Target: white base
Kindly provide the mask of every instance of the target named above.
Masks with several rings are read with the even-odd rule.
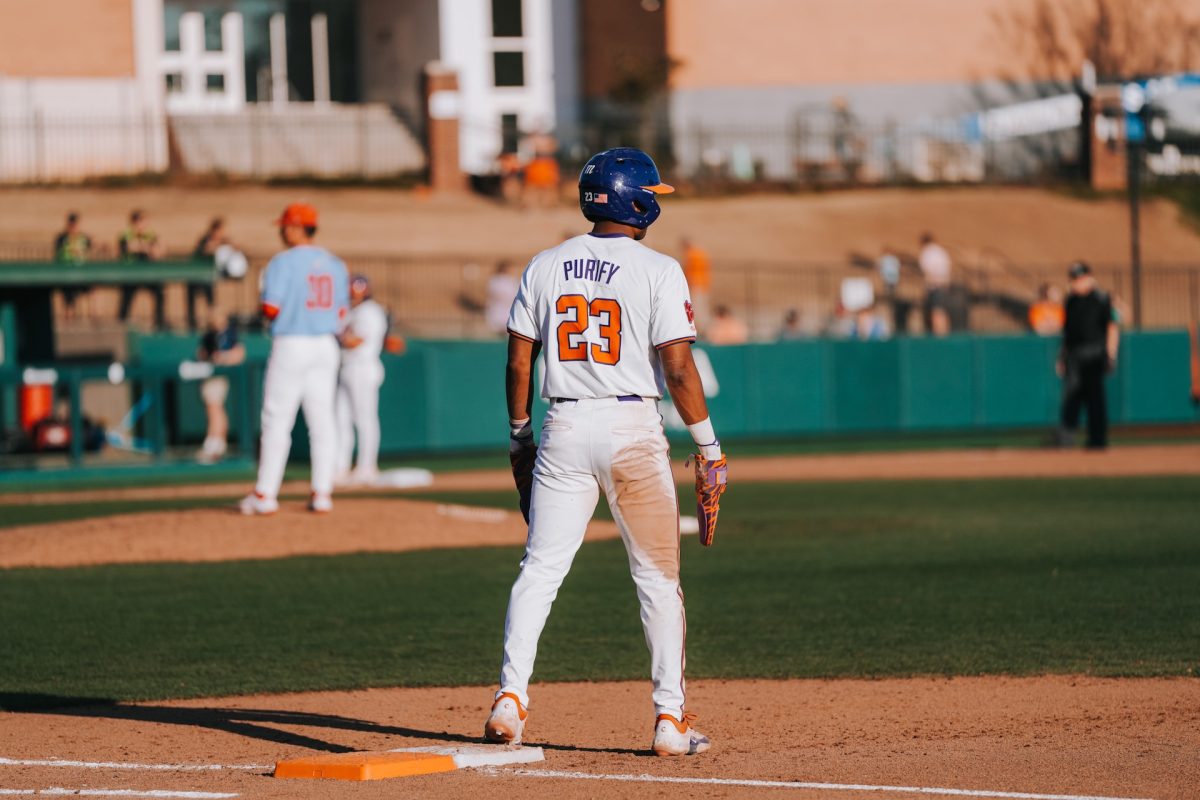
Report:
[[[542,748],[538,747],[483,745],[466,745],[464,746],[430,746],[393,749],[389,752],[431,753],[452,756],[457,767],[461,769],[466,768],[491,767],[542,762],[545,758]]]
[[[397,468],[381,472],[369,485],[374,488],[389,488],[398,489],[426,487],[432,485],[434,480],[433,473],[428,470],[417,468]]]

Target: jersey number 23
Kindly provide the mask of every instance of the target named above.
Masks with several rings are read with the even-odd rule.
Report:
[[[560,362],[586,361],[590,359],[598,364],[615,365],[620,361],[621,341],[621,305],[613,298],[597,298],[590,301],[583,295],[569,294],[558,297],[555,309],[558,314],[566,317],[557,327],[558,355]],[[604,343],[603,347],[599,344],[590,344],[582,338],[590,326],[591,317],[600,320],[599,334]]]

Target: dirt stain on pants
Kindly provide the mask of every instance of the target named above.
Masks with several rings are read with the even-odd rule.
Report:
[[[612,470],[613,491],[610,499],[619,524],[623,524],[630,542],[648,559],[655,564],[667,579],[678,582],[680,576],[678,507],[675,491],[663,446],[652,441],[634,443],[613,455]]]

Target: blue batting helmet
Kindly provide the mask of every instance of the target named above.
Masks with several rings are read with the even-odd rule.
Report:
[[[673,187],[662,182],[657,167],[647,154],[637,149],[622,147],[607,150],[594,155],[583,168],[579,180],[580,206],[583,215],[591,222],[606,220],[643,229],[648,227],[660,216],[661,210],[656,195],[674,192]]]

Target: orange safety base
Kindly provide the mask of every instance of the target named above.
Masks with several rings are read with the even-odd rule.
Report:
[[[341,754],[321,754],[294,760],[277,762],[274,774],[275,778],[319,778],[356,781],[376,780],[452,771],[457,768],[453,756],[431,753],[395,752],[354,752]]]

